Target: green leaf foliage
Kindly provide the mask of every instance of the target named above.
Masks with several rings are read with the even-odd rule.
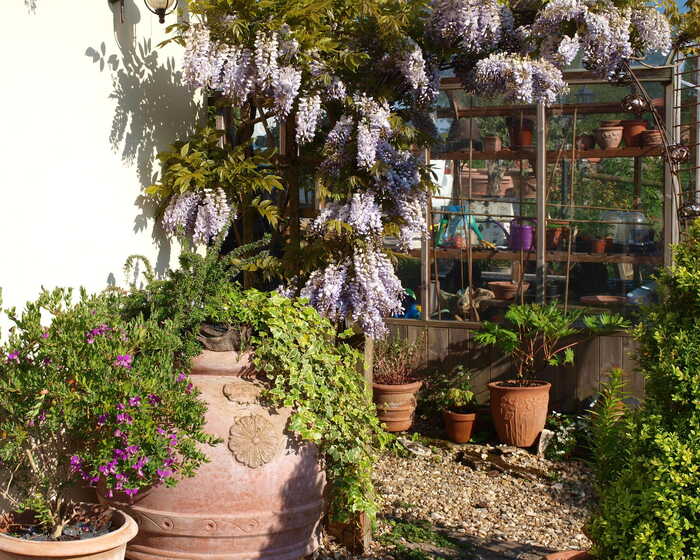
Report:
[[[205,405],[199,401],[184,373],[189,365],[178,352],[181,342],[171,322],[156,322],[137,315],[127,322],[121,316],[125,296],[114,291],[92,296],[82,291],[76,304],[70,289],[43,291],[36,301],[29,302],[23,312],[6,311],[13,324],[7,342],[0,347],[0,472],[3,481],[0,494],[16,512],[34,510],[43,529],[57,539],[73,514],[72,487],[99,484],[107,493],[136,492],[159,483],[174,485],[179,477],[190,476],[207,459],[199,444],[214,444],[214,440],[203,432]]]
[[[512,358],[518,379],[530,378],[546,365],[572,365],[574,361],[574,347],[586,337],[605,334],[630,327],[628,322],[620,316],[606,313],[588,316],[579,311],[564,311],[556,304],[526,304],[510,306],[505,315],[505,326],[490,322],[484,322],[481,330],[475,334],[474,339],[478,344],[485,346],[494,346]]]
[[[596,554],[602,558],[614,560],[676,560],[700,557],[700,414],[700,273],[700,223],[689,228],[686,239],[674,249],[675,265],[658,273],[659,303],[646,309],[636,333],[641,346],[637,358],[646,379],[644,405],[640,411],[626,420],[622,428],[604,433],[605,438],[614,437],[605,444],[596,470],[604,475],[599,478],[600,507],[591,521],[590,528]],[[600,463],[611,460],[615,466],[612,470]],[[613,456],[616,451],[622,458]]]
[[[202,322],[221,324],[249,333],[248,347],[253,351],[256,368],[268,388],[266,395],[272,405],[293,408],[293,413],[288,428],[302,440],[317,445],[323,461],[329,486],[329,499],[333,516],[344,521],[360,511],[373,517],[377,510],[377,496],[372,484],[371,473],[377,449],[383,448],[389,439],[379,424],[374,405],[368,399],[363,377],[358,368],[362,361],[362,355],[348,344],[349,332],[338,335],[333,325],[309,306],[305,300],[289,299],[277,294],[242,289],[233,282],[240,270],[260,258],[260,244],[253,244],[221,258],[214,249],[205,256],[188,253],[182,254],[180,270],[170,272],[167,279],[153,281],[142,289],[134,289],[125,308],[131,316],[143,315],[156,322],[171,321],[179,327],[182,354],[192,357],[202,350],[197,338]]]

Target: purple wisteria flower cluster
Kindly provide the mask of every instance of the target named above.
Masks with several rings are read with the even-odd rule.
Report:
[[[439,93],[439,81],[440,77],[438,64],[433,60],[427,62],[422,49],[414,40],[408,39],[404,47],[395,58],[395,62],[401,74],[408,85],[413,104],[418,108],[428,107],[436,100]]]
[[[618,74],[624,62],[635,56],[642,56],[651,51],[668,52],[671,46],[671,31],[667,19],[652,6],[618,8],[611,2],[595,2],[591,0],[550,0],[540,8],[531,24],[514,27],[513,14],[492,0],[484,3],[473,0],[433,0],[427,28],[428,36],[442,46],[456,49],[454,64],[456,74],[470,93],[485,96],[502,96],[514,103],[552,102],[566,91],[562,70],[580,55],[583,65],[600,77],[611,79]]]
[[[182,194],[172,196],[163,214],[162,221],[162,227],[167,234],[182,238],[191,237],[194,244],[205,244],[222,232],[229,222],[231,215],[231,209],[225,193],[220,187],[214,190],[208,189],[198,192],[186,192]]]
[[[560,94],[566,91],[566,83],[560,70],[547,60],[536,60],[509,54],[493,54],[477,63],[469,80],[470,90],[488,96],[502,95],[508,102],[528,104],[541,101],[551,105]]]
[[[387,329],[384,318],[403,312],[402,300],[404,291],[391,263],[380,247],[356,246],[352,257],[338,263],[331,263],[323,269],[313,272],[301,292],[301,296],[309,299],[310,303],[323,315],[334,321],[349,319],[355,323],[371,338],[380,338],[386,335]]]
[[[465,54],[476,55],[492,51],[498,46],[505,32],[513,27],[513,16],[508,8],[500,5],[496,0],[433,0],[431,13],[427,25],[428,34],[435,41],[445,47],[456,47]]]
[[[329,203],[319,214],[310,227],[310,231],[317,235],[324,235],[330,222],[341,222],[352,228],[352,235],[362,238],[381,236],[383,231],[382,210],[376,203],[374,195],[370,193],[355,193],[349,202],[344,204],[336,203]]]

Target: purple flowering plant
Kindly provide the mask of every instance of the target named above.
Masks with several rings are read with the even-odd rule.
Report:
[[[130,500],[145,489],[159,484],[174,485],[181,477],[192,476],[206,458],[198,445],[217,443],[203,431],[205,404],[199,401],[187,375],[187,363],[181,358],[179,333],[167,323],[138,318],[122,319],[125,295],[109,292],[92,296],[83,291],[75,303],[70,289],[44,290],[36,300],[28,303],[22,314],[11,309],[6,312],[13,325],[5,342],[0,348],[0,473],[4,482],[0,494],[15,512],[33,511],[49,538],[59,538],[76,508],[70,497],[75,486],[93,486],[107,498]]]

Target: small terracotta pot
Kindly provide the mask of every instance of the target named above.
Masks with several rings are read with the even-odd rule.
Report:
[[[592,239],[591,242],[591,253],[600,254],[605,253],[607,245],[607,239]]]
[[[618,148],[622,142],[623,134],[623,126],[611,126],[609,127],[601,127],[596,130],[596,140],[601,149],[605,150]]]
[[[595,144],[595,136],[591,134],[583,134],[576,137],[576,148],[579,150],[589,150],[594,148]]]
[[[492,417],[496,431],[502,443],[519,447],[531,447],[544,428],[547,416],[551,384],[543,381],[533,381],[536,385],[527,386],[505,385],[501,382],[492,382],[488,384],[490,395]],[[514,380],[505,383],[516,383]]]
[[[459,413],[448,410],[442,411],[446,431],[449,439],[456,443],[466,443],[471,439],[477,417],[476,413]]]
[[[558,247],[561,240],[564,229],[563,227],[548,227],[546,230],[546,248],[549,250],[556,250]]]
[[[384,423],[388,432],[397,432],[404,431],[410,428],[412,424],[417,403],[416,395],[422,385],[422,381],[412,383],[397,385],[373,384],[373,399],[377,409],[377,413],[380,421]]]
[[[636,147],[641,145],[641,135],[647,128],[647,121],[643,120],[631,120],[622,120],[624,142],[627,147]]]
[[[495,135],[491,136],[486,136],[482,137],[483,147],[484,152],[496,152],[502,150],[502,141],[500,137]]]
[[[138,533],[138,527],[135,521],[128,515],[116,509],[113,518],[113,524],[117,529],[107,534],[95,538],[73,541],[48,542],[44,541],[31,541],[23,539],[15,538],[0,534],[0,560],[16,560],[31,559],[38,560],[51,559],[74,560],[123,560],[125,556],[126,544]]]
[[[550,554],[545,557],[545,560],[592,560],[592,557],[585,551],[581,551],[571,550],[569,551],[559,552]]]
[[[642,146],[651,147],[659,146],[663,145],[661,134],[660,130],[648,130],[640,133],[641,143]]]
[[[508,300],[513,299],[518,292],[518,284],[511,281],[495,281],[488,283],[488,287],[494,292],[495,299]],[[522,282],[522,291],[525,292],[529,289],[530,283],[526,282]]]

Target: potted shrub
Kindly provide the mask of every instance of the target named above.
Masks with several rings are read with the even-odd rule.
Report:
[[[588,221],[579,222],[577,226],[578,231],[581,238],[586,240],[590,245],[590,252],[596,254],[601,254],[606,252],[608,242],[606,238],[611,232],[613,225],[599,221],[602,217],[600,211],[586,211],[581,217]]]
[[[416,374],[422,338],[412,342],[399,338],[388,338],[378,341],[375,345],[373,368],[373,395],[380,421],[384,423],[387,431],[394,432],[405,431],[411,427],[417,403],[416,395],[422,386],[422,381],[418,380]]]
[[[445,379],[437,389],[432,399],[442,411],[445,428],[449,439],[456,443],[467,443],[471,438],[477,418],[475,396],[472,389],[470,372],[460,368],[453,377]]]
[[[605,313],[587,316],[578,310],[565,312],[556,305],[528,304],[511,306],[505,314],[505,325],[488,322],[483,323],[481,331],[475,334],[474,339],[477,344],[495,347],[511,356],[515,375],[512,379],[489,383],[491,410],[495,427],[499,437],[503,443],[520,447],[528,447],[534,444],[545,425],[548,410],[550,383],[536,379],[537,374],[549,365],[571,365],[574,361],[573,348],[586,336],[602,334],[627,327],[627,323],[622,317]]]
[[[109,507],[83,504],[76,496],[79,487],[100,487],[107,495],[124,495],[128,500],[157,485],[174,485],[182,476],[190,476],[206,459],[199,446],[214,442],[201,431],[204,408],[186,382],[178,379],[174,350],[180,341],[168,326],[141,319],[125,321],[118,315],[123,296],[113,293],[91,296],[82,291],[79,302],[73,305],[71,290],[45,291],[19,315],[10,309],[7,313],[14,325],[0,351],[0,469],[2,481],[0,496],[9,507],[0,524],[0,558],[75,558],[124,559],[125,545],[138,532],[133,518]],[[42,315],[51,317],[49,326],[42,325]]]

